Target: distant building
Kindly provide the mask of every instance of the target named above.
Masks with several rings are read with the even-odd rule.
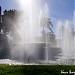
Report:
[[[0,24],[1,22],[1,5],[0,7]]]
[[[1,12],[1,5],[0,8],[0,34],[1,32],[2,26],[1,19],[1,15],[2,17]]]
[[[0,7],[0,16],[1,14],[1,5]]]

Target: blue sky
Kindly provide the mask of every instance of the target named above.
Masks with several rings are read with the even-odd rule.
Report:
[[[43,3],[46,1],[48,3],[51,16],[51,17],[59,19],[72,19],[74,10],[74,0],[41,0],[41,3],[45,4]],[[16,6],[18,6],[16,2],[15,1],[17,0],[13,1],[15,0],[0,0],[0,5],[1,5],[3,10],[6,9],[10,9],[19,8]]]
[[[75,8],[74,9],[74,4],[75,0],[41,0],[41,5],[43,6],[45,2],[47,2],[49,6],[49,8],[50,18],[51,18],[54,25],[56,24],[56,21],[60,20],[64,20],[69,19],[67,20],[72,20],[74,15],[73,15]],[[15,1],[17,0],[0,0],[0,6],[2,6],[2,10],[9,9],[18,9],[18,5]],[[39,6],[39,5],[38,4],[38,6]]]
[[[16,2],[13,0],[0,0],[0,6],[2,6],[2,11],[4,11],[6,9],[14,9],[19,8],[16,6],[18,6]]]
[[[51,6],[51,12],[52,16],[58,19],[72,19],[74,10],[74,0],[49,0],[51,1],[49,5]]]

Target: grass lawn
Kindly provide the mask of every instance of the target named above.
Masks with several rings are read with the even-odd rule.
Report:
[[[66,66],[60,65],[62,66],[58,65],[0,65],[0,75],[74,75],[72,74],[61,74],[61,70],[68,71],[70,70],[74,72],[75,70],[75,66]]]

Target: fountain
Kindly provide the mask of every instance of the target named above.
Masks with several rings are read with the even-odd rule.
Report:
[[[60,52],[57,52],[54,54],[53,50],[54,51],[59,49],[55,48],[54,43],[53,45],[50,41],[50,38],[52,42],[53,41],[55,40],[55,35],[52,29],[53,26],[50,19],[48,17],[48,9],[49,11],[48,6],[46,2],[42,10],[40,10],[42,9],[38,10],[38,7],[36,3],[38,1],[30,0],[24,1],[20,0],[18,1],[20,4],[20,8],[24,10],[19,14],[17,19],[16,20],[13,24],[14,25],[12,30],[11,31],[8,35],[8,38],[10,46],[11,51],[10,58],[14,60],[19,60],[26,63],[32,63],[30,62],[41,63],[43,60],[43,63],[49,63],[49,61],[52,57],[54,60],[54,56],[52,56],[51,51],[52,51],[54,55],[56,54]],[[42,31],[42,35],[41,33]]]
[[[60,54],[58,55],[60,55],[58,60],[62,61],[60,62],[67,65],[72,64],[73,66],[74,62],[74,39],[75,35],[74,37],[74,32],[71,27],[70,24],[69,20],[66,20],[64,24],[64,26],[62,23],[58,23],[61,25],[59,29],[61,30],[60,34],[63,34],[59,37],[61,37],[60,41],[61,39],[61,43],[58,42],[59,47],[62,49],[62,53]],[[60,45],[59,46],[59,44],[60,44]]]
[[[48,17],[48,13],[49,11],[47,3],[46,2],[43,8],[44,9],[37,10],[38,8],[36,3],[37,2],[33,0],[23,1],[19,0],[18,2],[20,3],[20,8],[24,10],[19,14],[17,19],[14,25],[13,29],[9,34],[11,38],[9,42],[10,42],[11,52],[11,59],[18,60],[19,60],[26,63],[32,63],[30,62],[40,63],[45,64],[43,63],[49,64],[47,63],[51,62],[51,54],[53,50],[55,50],[55,52],[53,52],[54,53],[56,52],[57,53],[52,55],[54,56],[52,57],[56,57],[55,58],[59,56],[60,57],[56,60],[60,60],[58,61],[55,62],[60,62],[61,60],[65,62],[61,62],[64,64],[69,64],[70,61],[73,61],[70,64],[72,63],[73,65],[74,55],[73,53],[74,49],[74,37],[71,29],[70,24],[68,20],[64,23],[66,24],[64,26],[60,21],[58,24],[58,36],[60,40],[57,47],[52,44],[55,40],[51,38],[55,37],[54,36],[54,33],[52,29],[53,26],[50,19]],[[36,38],[37,36],[41,38]],[[41,31],[42,33],[40,36]],[[57,52],[56,50],[57,50],[59,51]],[[62,54],[61,52],[62,50]],[[12,35],[14,36],[11,36]]]
[[[13,31],[14,30],[13,32],[12,30],[10,34],[9,32],[9,34],[12,39],[10,41],[11,52],[10,56],[11,54],[11,59],[17,60],[21,60],[21,61],[29,63],[31,59],[32,62],[32,59],[34,63],[35,59],[37,59],[37,53],[36,55],[38,48],[39,50],[39,45],[42,45],[40,46],[44,45],[44,43],[40,41],[37,41],[35,37],[37,30],[39,30],[40,26],[39,28],[39,22],[37,22],[39,17],[38,18],[39,14],[36,10],[37,10],[37,6],[35,5],[35,1],[32,0],[24,1],[19,0],[18,2],[20,3],[20,8],[23,9],[23,12],[19,14],[21,15],[18,16],[18,18],[15,24],[16,24],[14,27]],[[14,36],[11,36],[12,35]]]
[[[13,25],[10,31],[5,34],[4,34],[3,30],[1,30],[1,34],[6,35],[6,36],[8,39],[9,46],[10,48],[10,52],[9,59],[1,60],[1,63],[5,61],[7,61],[6,64],[14,64],[12,63],[18,64],[16,63],[21,64],[32,64],[30,63],[35,64],[64,64],[68,65],[70,64],[74,64],[75,56],[74,54],[75,34],[70,25],[70,24],[69,20],[66,20],[63,25],[62,21],[60,21],[56,24],[58,25],[56,29],[57,29],[57,34],[54,34],[53,30],[53,26],[51,22],[51,19],[49,17],[49,10],[48,5],[46,2],[42,8],[41,4],[39,8],[38,3],[40,1],[36,0],[27,0],[23,1],[21,0],[17,0],[18,4],[19,2],[19,7],[21,10],[17,15],[19,16],[16,16],[15,21],[12,21],[10,18],[9,23],[10,21],[12,26]],[[57,37],[59,39],[56,39],[56,35]],[[40,8],[41,6],[41,10]],[[12,60],[9,60],[10,59]]]

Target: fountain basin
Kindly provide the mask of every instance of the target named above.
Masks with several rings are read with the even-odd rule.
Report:
[[[61,53],[61,49],[56,47],[50,47],[50,44],[49,43],[48,44],[44,42],[41,42],[41,43],[35,42],[35,43],[15,44],[14,47],[15,50],[13,50],[14,52],[11,54],[12,56],[11,56],[11,59],[14,59],[14,60],[19,60],[24,62],[28,62],[28,63],[34,62],[36,63],[42,60],[46,60],[46,49],[47,49],[47,53],[48,53],[48,60],[53,60],[53,61],[56,60],[55,56],[57,56],[58,54]],[[18,48],[18,47],[15,46],[21,46],[21,45],[24,45],[24,48],[20,48],[20,50],[17,49],[15,49],[15,47]],[[46,45],[48,45],[47,48]],[[17,52],[17,53],[16,53]],[[15,55],[16,54],[16,55]]]

